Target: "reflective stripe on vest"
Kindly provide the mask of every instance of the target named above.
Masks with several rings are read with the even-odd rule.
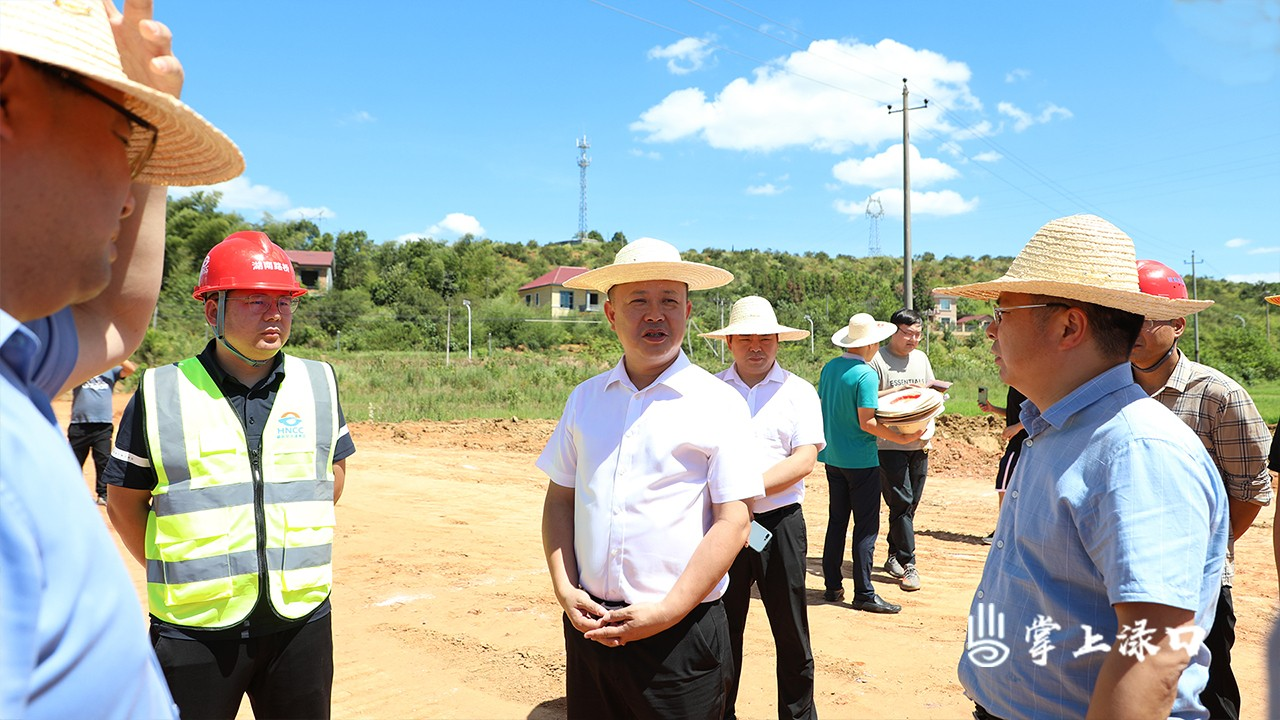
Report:
[[[316,608],[328,596],[331,583],[331,548],[334,521],[332,461],[337,430],[336,385],[329,365],[285,355],[283,377],[262,435],[262,506],[256,507],[250,452],[239,417],[196,357],[145,373],[142,380],[147,442],[157,477],[146,532],[147,579],[151,613],[163,621],[189,627],[218,628],[231,626],[245,619],[257,603],[262,575],[268,579],[268,597],[279,616],[298,619]],[[257,536],[257,513],[265,520],[265,537]]]

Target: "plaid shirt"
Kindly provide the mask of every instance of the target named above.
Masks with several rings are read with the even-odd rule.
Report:
[[[1234,380],[1216,369],[1195,362],[1179,351],[1179,359],[1169,380],[1152,396],[1185,421],[1201,440],[1221,475],[1228,496],[1231,500],[1268,505],[1273,495],[1271,478],[1267,465],[1271,441],[1268,428],[1247,392]],[[1223,578],[1223,586],[1231,586],[1234,575],[1233,542],[1229,543]]]

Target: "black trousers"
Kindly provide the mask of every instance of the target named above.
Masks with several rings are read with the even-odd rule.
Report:
[[[1215,620],[1204,641],[1211,654],[1208,683],[1199,697],[1213,720],[1225,719],[1234,720],[1239,719],[1241,699],[1240,690],[1230,665],[1232,648],[1235,640],[1235,618],[1231,587],[1223,586],[1217,604]]]
[[[107,494],[106,484],[102,476],[110,457],[113,423],[71,423],[68,428],[68,440],[78,462],[83,467],[88,455],[92,451],[96,476],[95,489],[98,497],[105,499]]]
[[[605,718],[630,718],[650,720],[685,719],[722,720],[733,671],[729,635],[723,603],[716,601],[699,605],[677,624],[654,636],[617,647],[608,647],[586,638],[563,616],[566,648],[566,681],[567,715],[569,719],[598,720]]]
[[[842,584],[842,565],[845,539],[851,513],[854,523],[852,557],[855,599],[870,600],[875,595],[871,580],[874,549],[879,526],[881,494],[877,467],[848,469],[825,465],[829,488],[829,515],[822,556],[824,583],[826,590],[838,590]]]
[[[889,511],[887,536],[889,557],[896,557],[902,566],[915,563],[914,517],[922,496],[928,470],[928,452],[924,450],[903,451],[882,449],[879,453],[881,487],[884,499]]]
[[[285,631],[256,638],[204,641],[161,637],[154,625],[150,631],[153,645],[182,720],[235,718],[244,695],[248,693],[256,720],[276,718],[299,719],[329,718],[334,668],[331,615],[321,618]]]
[[[807,533],[801,505],[797,503],[756,515],[753,519],[774,534],[762,553],[746,547],[739,553],[729,571],[730,584],[723,600],[728,623],[734,666],[733,683],[728,693],[725,718],[736,718],[736,700],[742,672],[744,636],[753,582],[757,587],[768,618],[775,643],[778,715],[781,720],[816,717],[813,698],[814,682],[814,661],[810,643],[805,592]]]

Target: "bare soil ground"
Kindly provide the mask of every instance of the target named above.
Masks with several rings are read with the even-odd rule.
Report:
[[[550,590],[540,546],[540,513],[547,479],[532,465],[555,423],[507,419],[351,425],[358,453],[349,460],[346,490],[338,507],[334,608],[336,671],[333,708],[335,718],[558,718],[564,715],[563,646],[558,607]],[[820,544],[825,531],[827,490],[821,465],[808,480],[809,576],[810,623],[817,669],[817,704],[823,718],[966,718],[971,708],[956,679],[955,665],[963,647],[968,607],[988,549],[979,540],[994,528],[995,504],[992,481],[1001,446],[996,426],[985,418],[948,418],[935,443],[925,497],[917,518],[917,543],[923,590],[906,594],[882,571],[873,576],[880,594],[904,607],[897,616],[872,615],[821,601]],[[1237,549],[1236,609],[1239,617],[1234,665],[1245,695],[1244,718],[1266,718],[1264,648],[1276,613],[1277,577],[1270,547],[1274,507],[1265,508]],[[756,605],[748,622],[740,717],[776,717],[772,643],[763,609]],[[127,561],[142,599],[142,569]],[[65,423],[69,405],[65,398],[55,405]],[[240,717],[252,717],[246,701]],[[117,396],[117,411],[127,398]]]

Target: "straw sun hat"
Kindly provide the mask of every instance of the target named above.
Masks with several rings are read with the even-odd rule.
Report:
[[[735,302],[732,307],[728,325],[719,330],[699,334],[703,337],[725,340],[732,335],[777,335],[779,341],[792,341],[807,338],[811,333],[807,330],[792,328],[778,323],[775,312],[768,300],[758,296],[746,296]]]
[[[124,105],[157,128],[155,150],[135,181],[153,184],[178,186],[216,183],[233,178],[244,170],[244,159],[234,143],[192,109],[174,97],[129,79],[124,72],[105,8],[100,0],[5,0],[0,3],[0,49],[70,71],[122,91],[126,96]],[[143,135],[136,130],[129,146],[131,154],[142,151]]]
[[[851,317],[847,326],[833,334],[832,341],[837,346],[848,348],[858,348],[881,342],[896,333],[898,328],[892,323],[875,320],[873,316],[867,313],[858,313]]]
[[[685,283],[690,291],[709,289],[725,285],[733,280],[733,274],[725,270],[701,263],[683,261],[677,249],[668,243],[652,238],[640,238],[626,244],[617,254],[612,264],[583,273],[565,282],[564,287],[591,290],[607,293],[612,286],[627,283],[653,281],[673,281]]]
[[[1275,295],[1271,296],[1264,297],[1266,301],[1274,305],[1280,305],[1280,295]]]
[[[985,300],[996,300],[1002,291],[1052,296],[1081,301],[1128,312],[1156,320],[1170,320],[1198,312],[1212,305],[1212,301],[1180,300],[1145,294],[1139,288],[1135,253],[1132,240],[1115,226],[1097,216],[1082,214],[1053,220],[1040,228],[1014,259],[1005,275],[993,281],[935,289],[935,293]]]

